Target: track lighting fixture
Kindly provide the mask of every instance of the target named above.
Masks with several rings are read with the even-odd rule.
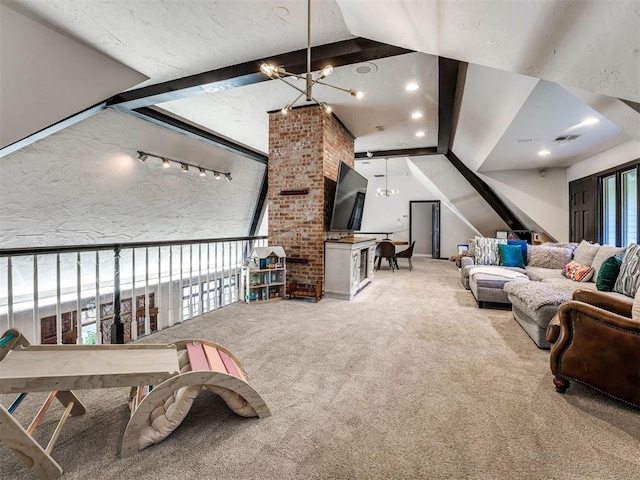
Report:
[[[363,97],[363,93],[359,91],[351,89],[347,89],[326,83],[321,81],[333,73],[334,69],[332,65],[325,65],[314,80],[311,70],[311,0],[307,0],[307,70],[305,74],[295,74],[287,71],[282,67],[267,63],[263,63],[260,67],[260,71],[270,78],[280,80],[299,92],[299,95],[291,102],[281,109],[281,114],[287,114],[300,99],[304,96],[307,102],[314,102],[324,108],[327,113],[331,113],[331,107],[327,106],[324,102],[319,102],[313,97],[312,88],[314,85],[319,84],[345,92],[359,99]],[[291,77],[306,81],[305,88],[303,89],[285,80],[285,77]]]
[[[162,168],[169,168],[172,162],[180,164],[182,173],[189,174],[189,167],[199,170],[199,176],[203,177],[207,176],[207,172],[211,172],[216,180],[220,179],[223,175],[229,183],[232,179],[230,172],[221,172],[216,170],[208,169],[184,162],[175,160],[165,157],[158,156],[151,153],[141,151],[137,151],[139,162],[144,162],[149,157],[154,157],[162,160]]]

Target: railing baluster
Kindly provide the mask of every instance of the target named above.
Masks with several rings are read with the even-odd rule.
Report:
[[[173,247],[169,245],[169,298],[168,307],[169,312],[168,323],[171,327],[174,323],[173,298],[173,282],[172,278],[173,268]]]
[[[81,267],[81,255],[79,251],[76,254],[76,335],[75,344],[83,344],[82,337],[82,297],[81,293],[82,288]]]
[[[184,292],[183,269],[183,245],[180,245],[180,296],[181,294],[179,322],[184,321]]]
[[[59,252],[56,256],[56,340],[57,344],[62,344],[62,324],[61,301],[61,279],[60,256]]]
[[[202,297],[202,284],[201,280],[202,266],[202,252],[201,245],[203,244],[198,244],[198,300],[198,304],[199,314],[204,314],[204,303]]]
[[[131,306],[132,311],[131,314],[131,336],[132,340],[136,340],[138,337],[137,304],[137,300],[135,287],[136,281],[136,257],[135,255],[136,249],[132,248],[132,283]]]
[[[100,272],[99,263],[100,260],[99,255],[100,251],[96,251],[95,285],[95,294],[96,316],[96,344],[102,344],[102,335],[101,308],[100,291],[100,287],[99,270]]]
[[[41,344],[41,330],[39,316],[39,295],[38,272],[38,255],[34,255],[33,266],[33,334],[33,339],[35,344]]]
[[[12,257],[10,256],[8,257],[7,272],[7,290],[8,294],[7,299],[7,307],[8,309],[7,314],[7,318],[8,328],[14,328],[13,301],[13,286],[12,275],[13,277],[12,268]]]
[[[163,316],[161,313],[161,301],[162,297],[161,290],[162,281],[161,264],[161,257],[162,259],[161,250],[162,247],[158,247],[158,274],[156,302],[157,313],[156,314],[156,331],[162,330],[162,320]]]
[[[193,260],[192,243],[189,246],[189,319],[193,318],[193,300],[192,296],[193,288],[192,282],[193,276],[192,268]]]
[[[207,311],[210,312],[211,310],[211,299],[210,278],[210,243],[207,243],[207,283],[206,281],[207,287]]]
[[[149,287],[149,249],[148,246],[145,250],[145,290],[144,294],[145,302],[145,309],[144,332],[147,336],[150,332],[150,322]]]

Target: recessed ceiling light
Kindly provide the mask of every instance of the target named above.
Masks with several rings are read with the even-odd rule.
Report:
[[[581,124],[586,126],[593,125],[599,123],[599,119],[594,117],[589,117],[582,121]]]
[[[414,91],[418,89],[419,89],[419,85],[416,83],[412,82],[408,84],[405,87],[407,91]]]
[[[423,117],[423,114],[421,112],[417,111],[415,112],[413,112],[411,116],[414,119],[418,119]]]
[[[419,131],[415,133],[416,137],[421,137],[425,136],[425,132],[423,131]]]
[[[528,138],[525,138],[517,140],[517,142],[522,143],[527,143],[532,141],[534,139]]]
[[[552,153],[548,150],[545,149],[541,150],[538,153],[539,156],[547,156],[551,154]]]

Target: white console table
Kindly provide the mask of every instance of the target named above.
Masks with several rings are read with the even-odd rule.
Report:
[[[329,240],[325,242],[325,296],[335,298],[350,300],[365,286],[373,280],[374,276],[375,239],[350,237],[339,240]]]

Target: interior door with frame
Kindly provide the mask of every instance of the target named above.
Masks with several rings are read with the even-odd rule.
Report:
[[[440,201],[432,201],[410,201],[409,220],[410,225],[409,230],[409,243],[416,241],[413,254],[417,256],[429,256],[433,258],[440,258]]]

